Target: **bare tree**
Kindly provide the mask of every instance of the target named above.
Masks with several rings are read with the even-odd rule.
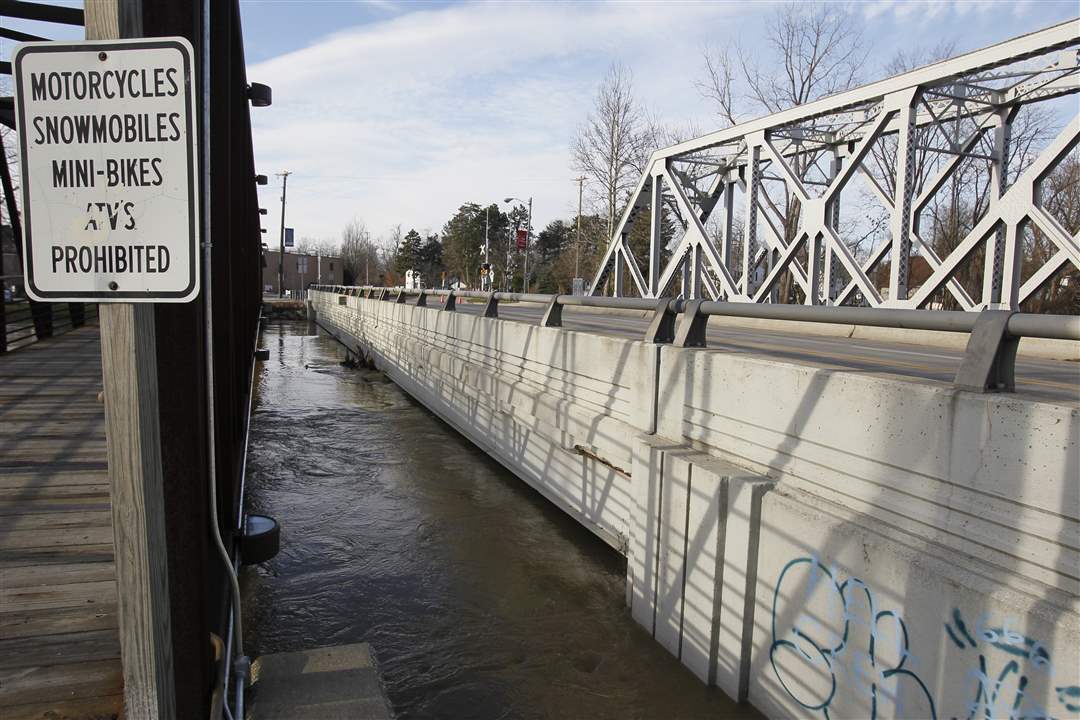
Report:
[[[1042,203],[1046,210],[1059,222],[1067,234],[1074,236],[1080,232],[1080,150],[1073,149],[1046,178],[1041,185]],[[1027,312],[1067,314],[1080,314],[1080,271],[1070,263],[1066,265],[1023,305],[1022,309]],[[1057,253],[1057,247],[1047,238],[1039,227],[1029,224],[1024,233],[1024,264],[1034,268],[1040,267]]]
[[[645,172],[648,159],[653,151],[681,143],[700,136],[704,133],[691,121],[678,125],[666,123],[652,112],[644,114],[642,134],[642,149],[637,158],[636,168],[639,175]]]
[[[372,276],[377,278],[379,273],[379,260],[375,245],[372,241],[371,235],[362,221],[354,218],[343,230],[341,236],[341,255],[345,273],[349,281],[354,283],[359,281],[366,285],[370,285]]]
[[[736,71],[738,66],[737,51],[734,45],[730,44],[720,47],[709,47],[703,52],[704,70],[704,77],[694,83],[701,95],[715,104],[717,113],[728,127],[738,124],[738,116],[737,99],[734,91]]]
[[[597,92],[593,109],[571,146],[575,169],[582,172],[592,180],[591,186],[600,189],[600,201],[607,218],[608,236],[612,234],[617,213],[636,180],[646,151],[645,117],[633,94],[632,74],[623,66],[617,63],[610,66]]]
[[[857,86],[860,71],[868,55],[864,47],[861,25],[857,16],[840,4],[791,3],[776,8],[769,21],[763,58],[739,44],[705,50],[704,73],[697,86],[700,93],[715,103],[717,113],[725,123],[734,125],[747,114],[779,112]],[[789,244],[795,237],[799,224],[801,208],[797,196],[787,192],[774,203],[782,214],[781,222],[785,243]],[[789,271],[780,280],[779,301],[786,302],[792,300],[793,281]],[[797,157],[793,158],[793,172],[802,179],[814,164],[814,160]],[[775,189],[764,186],[764,193],[776,193]]]
[[[767,57],[763,60],[740,44],[708,49],[704,53],[704,77],[696,84],[702,95],[715,102],[718,114],[730,124],[737,124],[739,116],[755,111],[774,113],[854,87],[868,54],[864,47],[862,29],[857,17],[841,4],[790,3],[776,9],[770,19],[766,37]],[[742,93],[736,91],[736,78],[743,82]]]

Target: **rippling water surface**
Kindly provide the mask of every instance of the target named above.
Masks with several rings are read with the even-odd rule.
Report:
[[[401,718],[724,718],[747,716],[717,691],[705,688],[633,622],[624,604],[624,559],[415,402],[380,373],[343,367],[344,350],[328,335],[307,336],[304,323],[279,322],[264,327],[263,344],[272,350],[258,377],[247,495],[250,510],[275,516],[283,525],[281,552],[273,561],[244,571],[245,633],[249,655],[366,641],[375,652],[393,709]]]

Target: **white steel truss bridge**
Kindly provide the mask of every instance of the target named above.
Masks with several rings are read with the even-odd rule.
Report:
[[[650,298],[674,295],[745,303],[800,302],[807,304],[913,308],[953,307],[962,310],[1015,309],[1061,272],[1080,269],[1080,239],[1043,203],[1043,186],[1080,141],[1080,104],[1075,97],[1052,102],[1080,91],[1080,19],[1065,23],[653,152],[620,218],[591,284],[590,294],[632,294]],[[980,196],[967,224],[948,242],[935,242],[922,227],[927,210],[948,189],[954,192],[959,172]],[[1036,107],[1055,120],[1055,134],[1019,149],[1012,145],[1017,122]],[[1036,236],[1049,249],[1032,262],[1023,249]],[[877,205],[878,228],[875,234],[865,206],[868,198]],[[870,242],[853,243],[851,234],[870,236]]]

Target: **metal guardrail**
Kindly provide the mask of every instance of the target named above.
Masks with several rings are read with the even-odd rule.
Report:
[[[827,307],[783,304],[767,305],[667,298],[629,298],[427,289],[417,290],[396,287],[311,285],[312,290],[404,303],[408,297],[416,297],[415,306],[427,306],[429,297],[442,297],[442,311],[455,311],[457,298],[484,300],[483,317],[498,318],[498,302],[520,302],[547,305],[540,325],[547,327],[562,327],[562,308],[569,306],[650,311],[654,314],[643,338],[645,342],[669,344],[679,347],[705,348],[707,319],[712,316],[738,317],[768,320],[854,325],[928,331],[968,333],[969,339],[954,380],[956,388],[978,392],[1012,392],[1015,388],[1015,359],[1020,339],[1024,337],[1080,341],[1080,315],[1038,315],[1005,310],[984,310],[978,313],[959,311],[931,311],[853,307]]]

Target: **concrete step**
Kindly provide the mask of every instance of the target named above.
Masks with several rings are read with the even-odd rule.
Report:
[[[252,682],[248,699],[247,720],[298,720],[336,718],[343,720],[390,720],[393,714],[383,691],[374,658],[367,642],[294,652],[278,653],[261,656],[252,663]]]

